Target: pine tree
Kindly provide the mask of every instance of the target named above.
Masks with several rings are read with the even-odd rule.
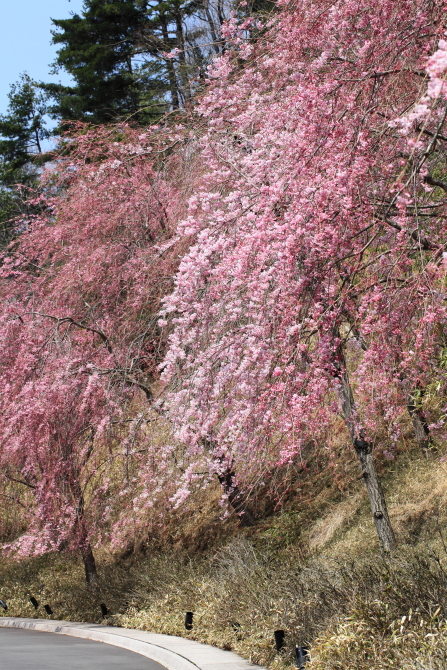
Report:
[[[50,135],[45,128],[44,116],[46,112],[46,103],[45,96],[28,74],[24,72],[17,83],[13,84],[8,95],[9,99],[8,112],[0,117],[0,183],[5,186],[10,186],[19,182],[27,182],[34,179],[35,171],[32,160],[33,156],[42,153],[41,141]]]
[[[143,69],[135,64],[137,36],[145,21],[145,2],[139,4],[133,0],[85,0],[82,15],[74,14],[70,19],[54,20],[53,43],[61,45],[54,66],[55,72],[63,69],[74,77],[75,85],[71,87],[45,83],[44,89],[53,96],[55,103],[51,111],[55,117],[88,121],[95,123],[104,123],[133,116],[135,120],[142,121],[140,108],[145,104],[150,112],[145,115],[150,117],[159,106],[164,107],[163,94],[166,88],[156,69]]]
[[[42,140],[48,138],[49,132],[45,127],[46,97],[29,75],[25,72],[16,83],[11,86],[8,109],[5,115],[0,116],[0,246],[7,244],[14,235],[16,217],[22,213],[22,197],[16,187],[17,183],[31,188],[35,184],[38,172],[38,157],[42,152]]]
[[[43,84],[42,88],[53,98],[52,116],[59,119],[78,120],[96,123],[106,123],[129,118],[140,124],[149,122],[167,110],[190,106],[197,84],[211,58],[221,52],[220,26],[224,19],[222,3],[218,0],[215,8],[207,1],[195,0],[85,0],[82,13],[63,20],[54,20],[53,43],[61,46],[53,68],[56,73],[62,69],[71,74],[75,82],[74,86],[63,86],[59,84]],[[174,50],[175,57],[167,55]]]

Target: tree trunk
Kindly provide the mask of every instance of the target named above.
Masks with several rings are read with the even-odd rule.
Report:
[[[225,21],[225,19],[223,11],[223,0],[218,0],[217,5],[217,12],[220,25],[221,27]]]
[[[221,472],[217,474],[218,479],[223,488],[225,494],[227,495],[229,503],[239,518],[241,527],[252,527],[255,523],[255,519],[246,499],[236,483],[236,475],[232,461]],[[224,464],[224,455],[216,455],[217,449],[217,444],[213,438],[206,438],[203,441],[208,451],[215,457],[217,462],[222,465]]]
[[[240,527],[251,527],[256,523],[253,515],[249,508],[248,503],[235,482],[235,473],[232,467],[230,465],[224,472],[218,475],[218,479],[222,486],[230,504],[240,519]]]
[[[372,514],[377,533],[383,547],[387,551],[392,551],[396,546],[396,541],[394,533],[389,517],[385,499],[376,467],[373,452],[372,445],[364,440],[361,437],[352,441],[360,463],[362,473],[367,489]]]
[[[412,420],[413,427],[416,441],[423,452],[427,454],[428,451],[432,445],[430,433],[426,419],[421,409],[416,406],[413,398],[410,396],[407,407]]]
[[[98,581],[96,565],[95,559],[88,536],[84,511],[84,498],[79,481],[79,476],[77,476],[72,483],[72,491],[78,501],[76,510],[77,516],[77,523],[79,535],[79,547],[84,566],[87,585],[95,585]],[[91,453],[91,448],[88,452],[87,461]],[[93,438],[90,445],[93,446]]]
[[[427,421],[421,406],[415,397],[413,393],[406,391],[408,392],[407,405],[408,411],[412,420],[415,438],[421,450],[427,455],[428,450],[433,446]],[[423,390],[418,389],[421,393],[421,400],[423,395]]]
[[[216,28],[209,8],[208,0],[205,0],[204,5],[204,9],[207,20],[210,28],[210,32],[212,40],[212,45],[216,55],[219,55],[220,51],[219,45],[220,41],[218,40]]]
[[[339,350],[336,367],[339,372],[338,377],[340,381],[339,394],[342,407],[343,416],[349,431],[350,437],[360,463],[362,475],[366,485],[372,515],[379,539],[384,549],[391,552],[396,546],[396,541],[389,517],[385,499],[377,471],[373,454],[373,448],[371,444],[363,439],[362,429],[358,429],[357,411],[345,363],[343,352]]]
[[[84,565],[86,579],[86,583],[94,585],[98,583],[98,578],[95,559],[90,543],[87,541],[85,545],[81,549],[81,554]]]
[[[176,30],[177,47],[179,50],[178,56],[179,62],[179,72],[182,85],[182,91],[184,99],[185,108],[188,109],[191,107],[191,98],[192,96],[189,81],[185,51],[185,43],[183,29],[183,17],[180,9],[176,8],[174,15]]]
[[[175,68],[172,60],[168,58],[165,62],[168,74],[169,84],[171,96],[171,101],[173,109],[177,109],[180,107],[177,83],[176,78]],[[166,50],[169,50],[169,36],[167,22],[164,16],[161,19],[161,26],[162,30],[163,40],[166,46]]]

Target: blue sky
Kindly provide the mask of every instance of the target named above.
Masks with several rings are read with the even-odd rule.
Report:
[[[65,84],[70,84],[70,78],[63,72],[53,76],[49,76],[50,66],[56,56],[56,47],[51,44],[51,32],[52,27],[51,18],[60,19],[69,17],[71,12],[80,13],[84,0],[0,0],[0,114],[5,113],[8,105],[8,95],[10,84],[14,83],[22,72],[27,71],[32,78],[39,81],[60,81]]]

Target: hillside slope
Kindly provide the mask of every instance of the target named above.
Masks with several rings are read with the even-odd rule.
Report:
[[[290,499],[287,512],[259,519],[255,528],[242,530],[230,518],[225,525],[225,534],[211,532],[219,512],[217,491],[195,499],[190,528],[184,530],[182,551],[168,535],[142,547],[129,557],[117,557],[103,549],[99,557],[99,587],[86,587],[80,560],[58,553],[17,563],[3,561],[0,574],[0,595],[8,604],[8,615],[44,617],[42,605],[49,603],[57,619],[101,621],[100,602],[108,605],[107,623],[184,636],[237,652],[272,669],[294,667],[294,644],[311,646],[311,670],[360,670],[372,668],[444,668],[447,656],[447,466],[439,452],[426,457],[413,453],[404,455],[385,473],[385,486],[400,547],[389,556],[380,551],[361,481],[342,495],[336,486],[326,487],[324,495],[316,496],[312,509]],[[281,654],[275,652],[273,631],[284,629],[286,644]],[[194,625],[191,633],[184,630],[184,612],[194,611]],[[29,600],[30,594],[41,603],[37,612]],[[200,538],[206,535],[208,548],[200,551]]]

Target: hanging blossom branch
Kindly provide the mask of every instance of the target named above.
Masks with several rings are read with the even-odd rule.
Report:
[[[392,547],[393,537],[373,462],[373,446],[378,424],[384,426],[392,445],[399,439],[401,415],[408,403],[398,383],[402,372],[412,388],[443,372],[433,365],[440,347],[436,329],[446,318],[439,259],[445,246],[445,204],[430,217],[419,217],[419,209],[431,195],[423,190],[419,173],[432,156],[444,122],[442,104],[423,126],[431,133],[417,158],[422,160],[412,176],[407,177],[408,137],[389,127],[390,109],[413,109],[419,98],[420,79],[439,19],[438,7],[426,1],[392,3],[381,0],[379,22],[376,2],[363,2],[361,18],[350,0],[320,5],[298,0],[269,25],[258,44],[248,41],[235,29],[235,47],[217,59],[210,70],[211,84],[198,109],[208,125],[203,142],[204,177],[190,201],[189,213],[178,228],[185,235],[196,236],[181,263],[174,291],[165,301],[160,327],[174,326],[163,368],[169,411],[178,438],[217,472],[222,458],[233,465],[238,483],[246,485],[274,468],[294,463],[311,443],[323,463],[341,414],[364,473],[372,483],[367,490],[386,545]],[[444,56],[430,60],[430,91],[436,92],[435,72]],[[345,337],[352,324],[357,328],[359,338]],[[215,446],[211,455],[203,447],[212,439]],[[422,122],[417,114],[408,126]]]

